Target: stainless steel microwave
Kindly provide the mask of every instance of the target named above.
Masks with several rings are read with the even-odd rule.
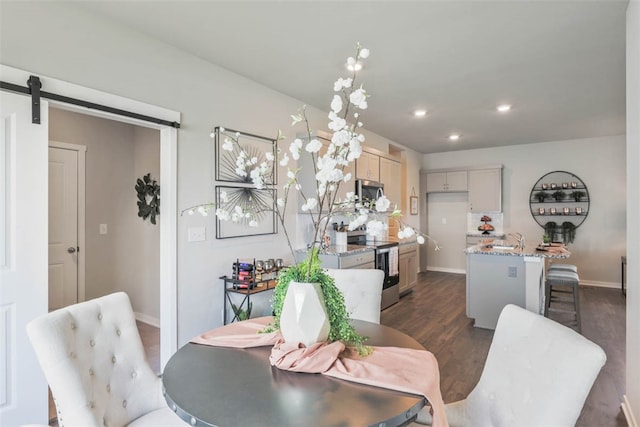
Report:
[[[360,202],[364,202],[374,200],[376,200],[383,194],[384,186],[383,184],[378,182],[366,180],[356,180],[356,194]]]

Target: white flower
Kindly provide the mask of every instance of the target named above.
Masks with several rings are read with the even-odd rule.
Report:
[[[342,79],[344,78],[339,78],[334,84],[334,91],[338,92],[342,90],[343,88],[347,88],[351,87],[353,79],[352,78]]]
[[[285,204],[284,199],[280,198],[278,198],[276,203],[277,203],[278,206],[282,208],[283,206],[284,208]]]
[[[249,227],[256,227],[258,226],[258,222],[254,219],[249,222]]]
[[[367,234],[376,237],[383,237],[385,229],[387,228],[385,223],[379,220],[371,220],[367,222]]]
[[[418,235],[416,241],[417,239],[417,243],[422,244],[426,243],[425,242],[425,238],[421,235]]]
[[[333,111],[331,111],[328,115],[330,121],[328,125],[329,129],[333,130],[334,131],[339,131],[345,128],[347,124],[346,120],[340,117]]]
[[[300,151],[302,147],[302,140],[298,138],[297,137],[290,145],[289,150],[291,153],[294,160],[298,160],[300,157]]]
[[[367,108],[367,104],[366,97],[367,97],[366,92],[363,88],[359,88],[350,94],[349,98],[350,102],[354,104],[357,107],[361,109],[365,109]]]
[[[322,144],[318,139],[314,138],[306,145],[305,150],[310,153],[315,153],[319,152],[322,147]]]
[[[266,159],[271,162],[273,162],[275,160],[274,155],[272,152],[267,152],[266,155]]]
[[[227,203],[228,201],[228,195],[226,191],[221,191],[220,194],[220,201],[223,203]]]
[[[228,221],[230,220],[230,216],[229,212],[223,209],[219,208],[216,211],[216,215],[219,220],[224,221]]]
[[[287,173],[287,177],[291,180],[295,179],[295,172],[290,169],[289,169]]]
[[[385,197],[387,196],[381,195],[383,196],[379,197],[375,203],[375,207],[377,212],[382,212],[380,213],[386,212],[389,207],[391,202]]]
[[[314,198],[310,198],[302,205],[301,209],[306,212],[307,211],[314,209],[317,205],[317,200]]]
[[[338,95],[334,95],[333,99],[330,105],[332,111],[336,113],[336,114],[340,112],[341,111],[343,106],[342,97]]]
[[[224,139],[224,142],[222,146],[223,150],[229,151],[233,151],[233,143],[228,137]]]
[[[344,174],[343,178],[343,182],[346,183],[350,181],[352,177],[352,173],[350,172],[346,173],[348,174]],[[352,191],[351,193],[347,193],[347,197],[350,194],[354,194]]]
[[[279,163],[281,165],[279,166],[285,167],[287,166],[289,161],[289,157],[288,157],[287,153],[284,153],[282,158]]]
[[[331,139],[332,144],[335,144],[335,146],[342,146],[350,142],[351,137],[349,132],[345,130],[339,130],[332,135],[332,141]]]
[[[369,49],[365,48],[361,48],[363,49],[360,49],[359,56],[360,58],[364,59],[368,58],[370,53]]]

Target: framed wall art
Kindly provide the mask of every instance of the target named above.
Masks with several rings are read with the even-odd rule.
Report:
[[[239,174],[237,163],[238,159],[241,155],[245,155],[249,159],[254,159],[258,165],[264,162],[268,165],[269,169],[266,175],[265,185],[273,185],[277,184],[277,170],[274,170],[274,162],[268,162],[267,157],[269,154],[276,158],[277,150],[277,141],[272,139],[218,126],[214,130],[216,169],[216,181],[250,184],[252,184],[251,178],[248,174],[244,175]]]
[[[225,210],[228,216],[227,220],[222,220],[216,215],[216,239],[222,239],[238,237],[272,234],[277,234],[277,216],[274,204],[277,198],[276,189],[258,189],[254,187],[242,186],[216,186],[216,203],[217,209]],[[244,212],[251,212],[250,217],[241,214]],[[237,220],[231,220],[235,215]]]

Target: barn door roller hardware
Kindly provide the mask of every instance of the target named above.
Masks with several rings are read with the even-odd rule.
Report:
[[[31,75],[27,81],[27,85],[29,89],[31,95],[32,103],[32,123],[36,124],[40,124],[40,91],[42,84],[39,77]]]

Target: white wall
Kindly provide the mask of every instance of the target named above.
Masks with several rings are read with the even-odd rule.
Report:
[[[640,162],[640,82],[638,77],[640,73],[640,0],[631,0],[627,10],[627,68],[626,72],[627,80],[627,165],[628,173],[627,178],[628,188],[633,190],[628,193],[627,239],[629,243],[627,251],[628,261],[627,269],[628,277],[627,302],[627,319],[626,330],[627,342],[626,353],[627,357],[626,370],[626,399],[625,406],[629,414],[628,418],[634,418],[635,425],[630,423],[631,427],[637,427],[640,423],[640,286],[640,233],[640,225],[638,220],[640,209],[640,174],[639,168]]]
[[[575,242],[568,246],[572,252],[570,262],[579,266],[581,282],[604,286],[619,287],[621,278],[620,265],[620,256],[626,253],[626,157],[624,136],[607,137],[542,143],[484,149],[460,151],[425,155],[423,161],[423,169],[467,167],[499,163],[503,165],[503,196],[504,232],[522,232],[530,249],[542,240],[543,230],[532,218],[529,206],[529,197],[531,189],[538,179],[546,173],[557,170],[567,171],[579,176],[588,188],[591,200],[589,215],[577,230]],[[443,246],[454,246],[455,250],[464,251],[464,243],[440,239]],[[434,265],[438,268],[455,268],[455,265]],[[432,266],[432,260],[437,258],[431,258],[427,265]],[[442,262],[449,262],[447,258],[442,258]]]
[[[208,136],[212,128],[217,125],[274,138],[280,128],[290,142],[300,129],[291,129],[290,114],[297,112],[302,103],[132,30],[109,23],[67,3],[3,2],[0,26],[2,63],[14,67],[181,112],[181,127],[178,133],[178,208],[183,209],[196,204],[214,200],[214,146]],[[183,344],[195,335],[222,324],[223,291],[220,276],[231,273],[231,263],[237,258],[290,258],[283,234],[215,240],[215,223],[213,217],[184,216],[178,218],[178,344]],[[308,111],[312,128],[326,130],[326,113],[309,107]],[[207,241],[187,243],[187,227],[206,227]],[[385,151],[391,141],[367,132],[367,145]],[[343,52],[336,52],[337,58],[351,56],[356,40],[353,45],[346,44]],[[333,87],[333,80],[326,82],[328,100]],[[296,216],[292,210],[287,220],[289,224],[296,223]],[[361,118],[366,128],[367,123],[366,112]]]

